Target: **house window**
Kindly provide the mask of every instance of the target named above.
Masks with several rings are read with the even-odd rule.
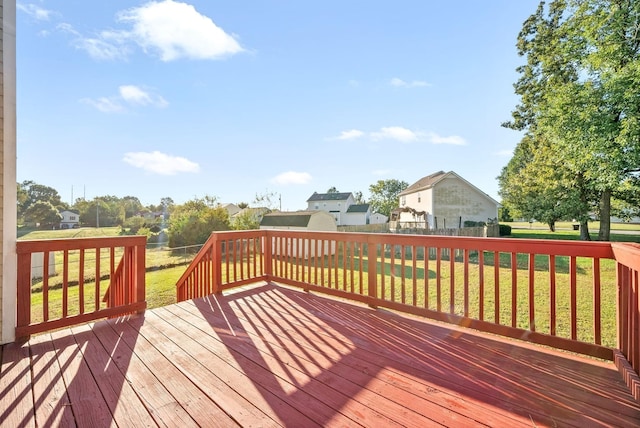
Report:
[[[417,195],[418,204],[419,203],[421,202],[421,196],[419,192]]]
[[[319,205],[317,202],[315,205],[315,209],[318,210],[319,209]]]
[[[70,216],[69,218],[71,221],[76,220],[76,216]]]
[[[404,206],[406,205],[406,196],[402,196],[401,199],[401,205]]]

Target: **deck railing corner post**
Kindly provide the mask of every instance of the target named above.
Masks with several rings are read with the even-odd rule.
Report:
[[[369,234],[367,237],[367,259],[368,293],[369,306],[373,307],[377,307],[376,302],[378,298],[377,287],[377,241],[374,234]]]
[[[273,247],[272,238],[271,233],[267,230],[263,230],[262,239],[263,237],[264,261],[264,271],[266,278],[267,282],[272,281],[273,277],[272,259]]]
[[[213,273],[212,277],[213,281],[212,288],[212,292],[215,294],[220,294],[222,291],[222,254],[219,237],[220,235],[214,231],[210,237],[211,241],[212,261],[212,265]],[[227,252],[230,250],[226,247],[225,250]]]

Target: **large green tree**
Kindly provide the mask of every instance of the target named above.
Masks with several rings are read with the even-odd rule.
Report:
[[[369,201],[372,212],[377,212],[385,215],[389,217],[392,210],[399,206],[399,193],[408,187],[408,183],[407,182],[395,179],[389,179],[385,180],[380,180],[369,186],[370,197]]]
[[[631,200],[638,191],[636,187],[623,191],[640,169],[640,14],[640,2],[625,0],[553,0],[547,6],[542,1],[536,11],[524,24],[517,43],[519,53],[527,59],[526,64],[519,68],[520,78],[514,87],[521,100],[513,113],[513,120],[505,125],[525,132],[534,142],[549,142],[554,162],[561,167],[560,178],[539,173],[539,169],[531,167],[527,173],[535,176],[542,188],[552,186],[561,187],[562,202],[583,210],[574,216],[585,226],[589,211],[594,211],[600,219],[599,240],[609,240],[612,197],[617,196]],[[549,164],[538,163],[537,167],[550,168]],[[535,145],[530,148],[536,151],[541,149]],[[574,198],[574,202],[567,202],[567,198]]]
[[[228,212],[217,203],[215,198],[208,196],[204,198],[198,198],[188,201],[181,205],[174,206],[171,215],[168,228],[169,242],[169,247],[177,247],[202,244],[206,242],[212,231],[230,230]]]

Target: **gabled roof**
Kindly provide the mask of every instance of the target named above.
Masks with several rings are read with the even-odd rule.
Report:
[[[309,223],[311,216],[318,212],[302,211],[297,212],[277,212],[264,215],[260,223],[260,226],[278,226],[282,227],[286,226],[295,227],[307,227]]]
[[[368,204],[354,204],[349,206],[346,212],[349,213],[363,213],[368,211],[370,205]]]
[[[399,196],[410,194],[421,190],[425,190],[430,188],[448,174],[443,171],[439,171],[437,172],[422,178],[413,184],[408,187],[403,191],[399,193]]]
[[[457,178],[497,205],[500,206],[500,203],[474,185],[463,178],[459,175],[452,171],[447,172],[439,171],[438,172],[422,178],[397,195],[400,196],[406,195],[429,189],[448,176],[452,176]]]
[[[351,192],[325,193],[320,194],[315,191],[307,201],[307,202],[320,201],[336,201],[347,200],[352,194]]]
[[[59,213],[61,214],[65,212],[69,212],[74,214],[79,215],[79,211],[78,210],[64,209],[62,210],[60,210]]]

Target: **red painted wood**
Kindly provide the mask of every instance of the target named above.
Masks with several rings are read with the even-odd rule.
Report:
[[[600,259],[594,257],[592,269],[593,275],[593,326],[594,342],[597,344],[601,344],[601,325],[602,321],[601,308],[602,303],[601,298],[601,282],[600,263]]]
[[[138,334],[132,329],[129,335],[120,328],[127,323],[119,322],[112,329],[112,324],[106,323],[94,324],[92,328],[96,338],[111,357],[113,364],[118,367],[121,373],[125,373],[129,383],[139,397],[138,406],[146,408],[157,425],[162,426],[193,426],[197,423],[204,424],[209,423],[206,413],[210,410],[203,406],[199,408],[193,406],[200,401],[194,398],[207,399],[192,383],[173,382],[173,377],[180,372],[168,370],[173,367],[163,356],[153,359],[160,354],[153,354],[152,347],[147,341],[145,346],[140,344],[145,339],[139,339]],[[146,350],[153,356],[140,352],[141,348]],[[156,377],[150,368],[151,366],[160,376]],[[194,413],[192,418],[185,407]]]
[[[121,352],[118,348],[106,351],[89,326],[87,324],[70,328],[76,343],[82,351],[83,360],[86,364],[99,390],[102,397],[112,416],[114,422],[120,426],[143,426],[148,424],[151,416],[146,407],[140,402],[136,393],[117,365],[112,363],[112,357],[119,359],[121,364],[128,365],[132,352]],[[73,380],[79,383],[78,379]],[[72,400],[72,405],[76,404]]]
[[[71,403],[77,426],[103,426],[115,426],[112,416],[99,388],[94,379],[88,366],[83,357],[83,353],[74,339],[72,334],[64,329],[51,333],[59,364],[62,369],[62,376],[66,386],[69,399]]]
[[[550,334],[555,337],[556,333],[557,320],[556,303],[556,263],[554,255],[549,255],[549,273],[550,295],[549,307],[550,317]]]
[[[44,334],[30,338],[29,343],[32,373],[36,374],[32,385],[35,417],[38,426],[42,427],[49,426],[74,426],[75,422],[70,401],[66,389],[59,364],[49,334]]]
[[[570,321],[571,325],[570,330],[571,340],[577,340],[577,261],[575,256],[570,257]]]
[[[29,351],[27,344],[14,343],[3,346],[1,357],[0,380],[0,420],[3,426],[12,427],[36,427],[35,421],[33,397],[31,393],[32,379],[30,368]]]
[[[535,258],[535,254],[529,254],[528,265],[528,293],[529,325],[529,330],[536,331],[535,320]]]

